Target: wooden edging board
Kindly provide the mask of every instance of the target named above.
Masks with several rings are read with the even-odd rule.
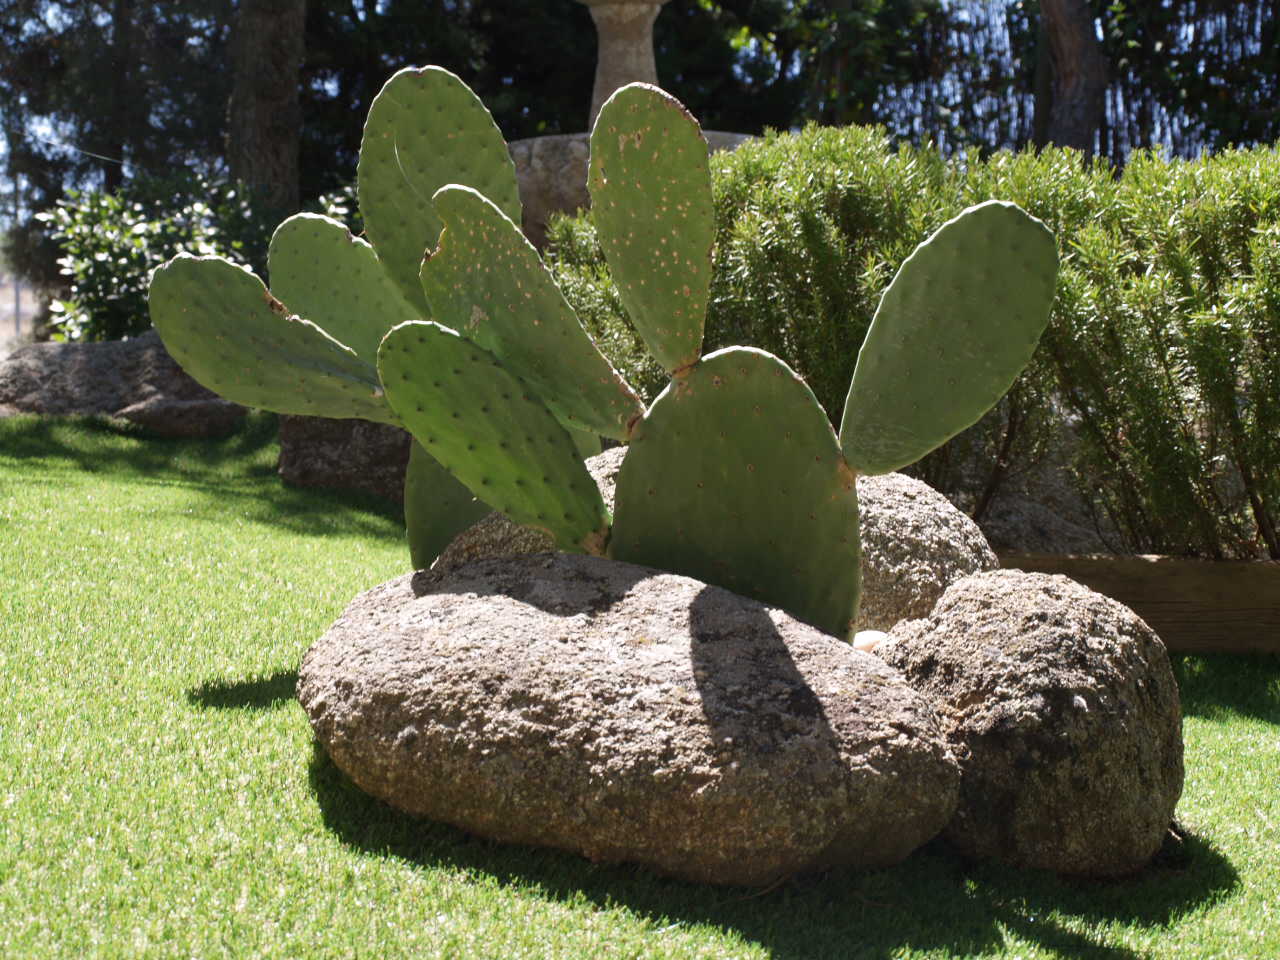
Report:
[[[1001,567],[1064,575],[1129,606],[1153,628],[1171,651],[1187,653],[1280,653],[1280,561],[1212,561],[1152,556],[1065,556],[1038,554],[1002,554]]]

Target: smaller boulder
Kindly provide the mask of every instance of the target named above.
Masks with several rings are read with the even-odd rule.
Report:
[[[83,343],[37,343],[19,349],[0,364],[0,415],[27,413],[62,415],[107,415],[128,419],[163,435],[189,437],[222,436],[235,430],[247,412],[244,407],[225,401],[192,379],[168,353],[155,329],[125,340]]]
[[[361,491],[383,497],[398,504],[403,504],[405,477],[412,439],[406,431],[394,426],[357,419],[334,419],[297,415],[282,415],[280,419],[278,473],[284,483],[291,486]]]
[[[136,402],[116,412],[116,416],[137,424],[158,435],[179,438],[212,438],[230,435],[238,429],[246,413],[244,407],[216,396],[207,398],[182,399],[161,395],[155,395],[147,399]]]
[[[999,561],[978,526],[944,496],[922,481],[897,473],[875,476],[860,476],[857,481],[862,547],[862,589],[855,630],[889,631],[899,621],[927,616],[948,586],[968,575],[999,568]]]
[[[601,862],[633,862],[693,882],[754,886],[804,871],[835,866],[880,867],[900,861],[943,828],[954,808],[959,776],[929,704],[888,665],[780,612],[696,580],[595,557],[540,554],[476,561],[451,571],[408,574],[359,596],[307,654],[299,671],[298,695],[321,745],[358,786],[396,807],[500,841],[562,848]]]
[[[950,585],[928,618],[899,623],[875,653],[904,672],[909,682],[934,702],[962,770],[961,804],[944,834],[960,851],[977,858],[993,858],[1014,866],[1096,877],[1120,875],[1141,869],[1161,846],[1183,786],[1183,747],[1178,689],[1164,645],[1148,625],[1126,607],[1063,576],[1005,570],[974,575]]]

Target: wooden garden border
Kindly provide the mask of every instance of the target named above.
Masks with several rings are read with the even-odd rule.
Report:
[[[1211,561],[1153,556],[1063,556],[1039,554],[1001,554],[1001,567],[1065,575],[1129,606],[1153,627],[1171,651],[1190,653],[1280,653],[1280,561]]]

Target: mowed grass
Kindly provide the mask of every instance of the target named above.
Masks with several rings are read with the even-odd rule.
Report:
[[[220,442],[167,442],[97,420],[0,419],[0,957],[752,957],[1277,957],[1280,948],[1280,658],[1198,658],[1178,661],[1186,714],[1187,786],[1178,814],[1186,839],[1140,877],[1088,884],[964,862],[936,843],[891,870],[811,876],[764,893],[695,887],[548,851],[505,848],[396,813],[354,790],[317,749],[292,692],[300,656],[356,593],[405,570],[400,518],[374,499],[285,489],[275,477],[274,420],[256,416],[242,434]]]

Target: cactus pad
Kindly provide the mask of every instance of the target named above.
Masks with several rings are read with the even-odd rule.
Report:
[[[631,84],[616,91],[602,107],[592,134],[588,184],[599,238],[625,308],[649,350],[669,373],[695,361],[700,355],[711,274],[711,255],[715,234],[707,144],[696,121],[675,98],[648,84]]]
[[[377,259],[371,245],[353,237],[343,225],[322,215],[300,214],[286,220],[274,231],[269,250],[269,277],[273,294],[285,303],[290,311],[306,318],[352,350],[371,366],[375,366],[378,346],[387,331],[399,323],[422,318],[399,291]]]
[[[470,187],[448,186],[437,192],[432,200],[444,224],[439,249],[422,264],[421,279],[434,320],[462,332],[467,338],[496,355],[506,367],[531,386],[565,425],[625,440],[629,424],[644,413],[641,401],[590,339],[534,249],[515,224],[489,200]]]
[[[492,508],[477,498],[431,456],[414,440],[411,444],[409,461],[405,478],[404,509],[411,560],[415,569],[427,569],[455,536],[489,514]]]
[[[778,358],[755,348],[733,347],[709,355],[667,386],[635,429],[617,483],[610,557],[689,575],[778,607],[836,636],[848,636],[856,612],[859,578],[858,512],[854,476],[842,456],[831,426],[808,386]]]
[[[369,236],[383,265],[409,301],[425,313],[427,308],[417,276],[424,253],[435,246],[441,226],[429,199],[441,187],[452,182],[471,186],[492,199],[514,222],[520,223],[521,209],[513,164],[503,138],[487,109],[459,77],[435,66],[400,70],[387,82],[372,103],[363,134],[357,175],[360,210]]]
[[[412,322],[398,326],[384,338],[379,354],[379,368],[390,404],[426,451],[483,500],[519,523],[547,530],[562,550],[602,554],[607,532],[607,519],[599,490],[585,467],[569,434],[531,389],[502,366],[495,356],[450,329],[432,322]]]
[[[1011,203],[992,201],[965,210],[914,250],[886,290],[861,349],[842,418],[840,437],[847,459],[860,473],[888,473],[915,461],[977,421],[1007,391],[1031,357],[1049,317],[1054,294],[1058,261],[1054,236],[1042,223]]]
[[[224,259],[180,254],[153,272],[149,296],[151,318],[170,354],[194,379],[220,395],[235,402],[280,413],[364,419],[399,425],[399,421],[385,403],[375,368],[308,321],[291,315],[255,275]]]

